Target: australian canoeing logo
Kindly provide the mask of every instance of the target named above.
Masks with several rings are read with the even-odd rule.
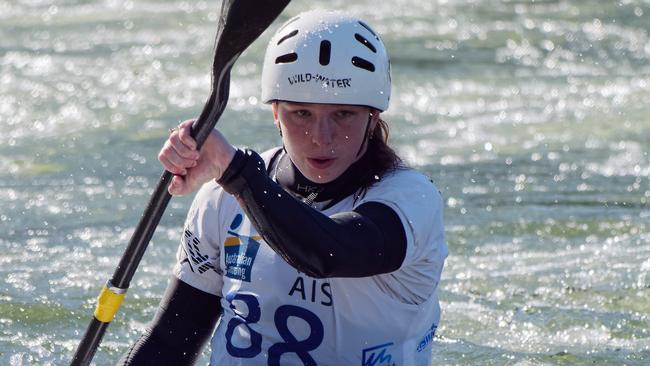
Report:
[[[251,282],[251,272],[260,244],[261,236],[250,236],[242,235],[238,232],[243,220],[243,215],[237,214],[234,218],[228,231],[229,236],[226,237],[224,244],[226,270],[225,275],[230,278],[248,282]]]

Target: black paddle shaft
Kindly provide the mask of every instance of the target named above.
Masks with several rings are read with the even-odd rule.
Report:
[[[196,141],[198,148],[202,145],[222,114],[227,104],[230,80],[230,70],[240,54],[264,32],[288,4],[291,0],[223,0],[215,43],[211,94],[199,117],[192,125],[192,135]],[[164,171],[154,192],[109,283],[110,286],[121,291],[126,291],[167,206],[171,197],[167,189],[173,175],[169,171]],[[88,327],[74,355],[70,365],[89,365],[110,322],[103,322],[94,317]]]

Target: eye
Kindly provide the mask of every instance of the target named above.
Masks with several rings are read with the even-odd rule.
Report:
[[[357,112],[350,110],[340,110],[336,112],[336,114],[337,118],[342,119],[352,118],[352,117],[356,116]]]
[[[311,112],[307,110],[301,109],[291,112],[295,115],[295,116],[303,118],[311,116]]]

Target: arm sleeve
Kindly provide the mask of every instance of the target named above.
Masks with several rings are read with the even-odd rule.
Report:
[[[293,197],[285,191],[267,175],[264,162],[258,154],[249,150],[245,152],[239,150],[219,181],[224,190],[234,195],[259,232],[268,244],[293,267],[310,276],[319,278],[328,277],[365,277],[394,271],[400,267],[406,252],[406,235],[399,217],[389,206],[376,202],[368,202],[349,212],[339,213],[329,217]]]
[[[180,366],[193,364],[210,336],[221,313],[219,297],[194,288],[173,277],[162,299],[154,319],[147,330],[129,349],[116,365],[123,366],[154,365],[169,365]]]

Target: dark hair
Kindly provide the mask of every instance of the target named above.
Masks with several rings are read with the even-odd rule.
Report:
[[[363,165],[367,168],[361,179],[361,185],[364,190],[369,188],[373,184],[378,181],[387,173],[404,167],[403,161],[397,154],[388,144],[389,130],[387,122],[381,119],[379,119],[377,124],[369,138],[367,150],[362,159],[366,160]]]

